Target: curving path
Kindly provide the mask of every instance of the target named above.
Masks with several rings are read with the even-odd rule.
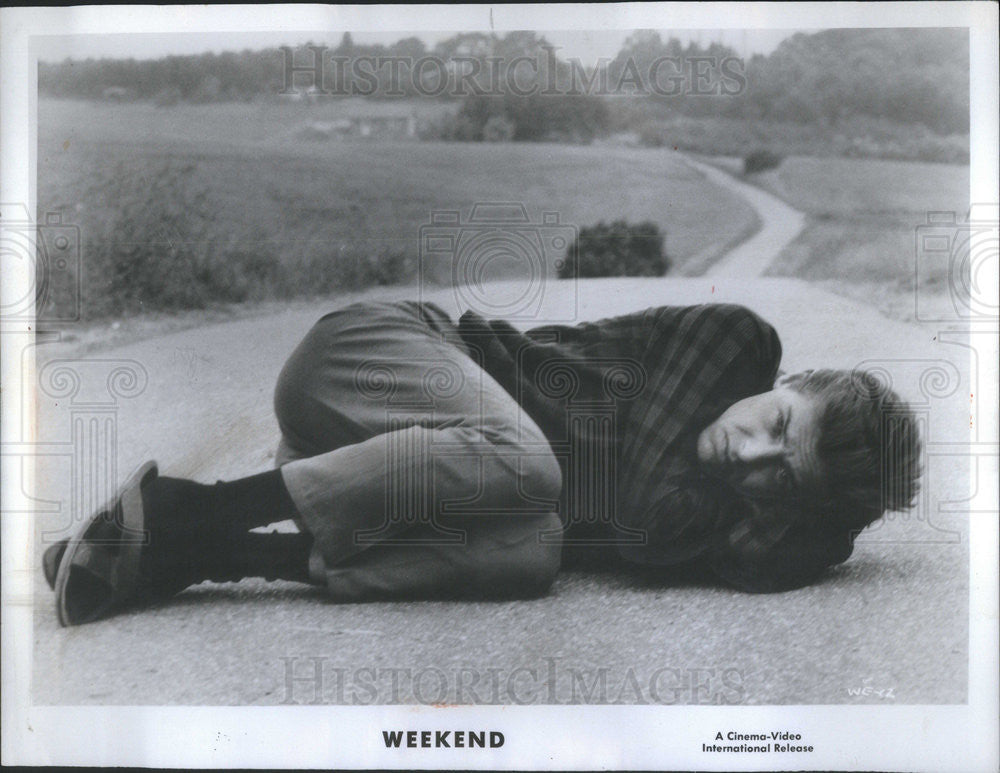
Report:
[[[747,183],[715,167],[684,156],[683,161],[704,174],[711,182],[744,198],[756,211],[761,221],[761,227],[756,233],[736,246],[704,272],[705,276],[738,278],[762,276],[775,257],[802,232],[805,224],[805,215],[775,196],[757,187]]]

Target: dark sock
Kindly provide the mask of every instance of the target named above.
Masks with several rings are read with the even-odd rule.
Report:
[[[261,577],[268,580],[286,580],[311,584],[308,567],[309,557],[313,542],[312,536],[306,533],[257,533],[249,532],[233,540],[231,548],[218,559],[220,565],[232,575],[231,580],[238,574],[240,580],[244,577]]]
[[[152,554],[143,565],[143,571],[152,589],[162,595],[172,595],[189,586],[206,581],[221,583],[237,582],[249,577],[260,577],[269,581],[282,580],[314,584],[309,573],[309,557],[313,542],[312,536],[306,533],[258,533],[248,532],[242,535],[208,541],[182,547],[166,553]]]
[[[143,498],[152,522],[173,530],[199,530],[209,529],[235,534],[290,518],[298,514],[284,483],[280,470],[276,469],[229,482],[220,481],[213,485],[207,485],[184,479],[165,477],[158,477],[143,487]]]
[[[217,504],[226,522],[246,529],[260,527],[296,516],[298,513],[283,480],[280,469],[276,469],[230,482],[217,482],[214,487]]]
[[[147,517],[149,543],[143,554],[142,572],[145,576],[150,594],[156,598],[172,595],[186,587],[207,580],[218,582],[235,582],[249,576],[309,582],[308,559],[312,541],[311,535],[299,533],[252,533],[248,530],[296,516],[297,512],[278,469],[237,480],[207,485],[184,479],[157,477],[142,487],[142,495]]]

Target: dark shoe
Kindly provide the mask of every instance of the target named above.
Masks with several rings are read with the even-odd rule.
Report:
[[[64,626],[78,625],[106,617],[138,597],[141,589],[140,566],[144,546],[149,538],[141,490],[143,485],[158,475],[156,462],[147,462],[122,486],[116,499],[93,515],[67,543],[58,561],[58,544],[47,550],[43,563],[49,576],[48,565],[59,565],[55,575],[56,606],[60,624]]]
[[[64,626],[83,624],[107,617],[129,605],[156,603],[168,599],[188,587],[204,581],[233,582],[248,576],[247,561],[234,561],[231,552],[247,533],[227,530],[212,517],[216,502],[198,500],[215,494],[215,488],[180,479],[159,477],[155,462],[148,462],[121,487],[118,498],[93,516],[72,539],[51,546],[42,557],[47,580],[54,573],[59,621]]]
[[[58,569],[70,540],[68,539],[63,539],[47,548],[43,555],[43,570],[46,581],[50,588],[54,591]]]

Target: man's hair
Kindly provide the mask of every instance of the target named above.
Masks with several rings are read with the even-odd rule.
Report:
[[[842,523],[859,531],[886,512],[905,510],[913,505],[919,490],[921,441],[916,416],[900,396],[868,372],[821,369],[805,371],[780,378],[779,385],[819,399],[821,406],[817,452],[824,474],[824,493],[819,504],[823,510],[831,510]]]

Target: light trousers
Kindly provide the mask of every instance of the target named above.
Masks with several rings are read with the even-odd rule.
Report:
[[[558,501],[562,483],[561,469],[543,433],[514,400],[473,358],[446,314],[432,304],[404,303],[357,303],[321,318],[291,355],[276,384],[275,408],[282,434],[276,461],[299,515],[298,525],[315,537],[309,572],[338,602],[395,598],[518,598],[545,593],[559,569],[561,545]]]

